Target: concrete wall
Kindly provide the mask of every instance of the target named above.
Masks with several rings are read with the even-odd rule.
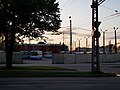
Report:
[[[70,54],[72,55],[67,54],[65,55],[63,54],[64,59],[64,63],[67,64],[72,64],[76,63],[75,59],[76,61],[75,57],[76,59],[75,55],[76,54]]]
[[[53,57],[52,61],[53,59],[52,63],[55,64],[64,64],[64,55],[62,54],[55,54],[54,53]]]
[[[5,58],[5,53],[0,53],[0,63],[5,63],[6,59]]]
[[[12,62],[15,63],[23,63],[23,60],[21,58],[21,54],[19,53],[14,52],[13,57],[13,58]],[[5,63],[6,61],[6,54],[4,53],[0,53],[0,63]]]
[[[17,64],[21,63],[22,65],[23,61],[21,57],[22,56],[21,53],[16,53],[16,51],[13,55],[13,61],[12,59],[13,63],[19,63]]]
[[[75,64],[78,63],[76,64],[82,63],[91,62],[91,54],[55,54],[53,55],[53,59],[52,63],[55,64]],[[100,62],[115,62],[120,61],[120,54],[100,54]],[[23,60],[21,58],[22,55],[19,53],[14,53],[13,56],[13,63],[23,63]],[[0,53],[0,63],[5,63],[6,61],[5,57],[5,53]]]
[[[58,63],[71,64],[75,64],[75,63],[79,64],[80,63],[84,63],[91,62],[91,54],[54,54],[53,63],[57,64]],[[120,61],[120,54],[100,54],[100,61],[101,63],[106,62],[115,62]]]

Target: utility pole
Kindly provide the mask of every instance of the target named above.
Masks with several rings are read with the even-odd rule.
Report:
[[[99,28],[98,28],[101,22],[98,21],[98,6],[104,2],[106,0],[92,0],[92,6],[91,4],[92,12],[92,61],[91,59],[92,63],[92,69],[91,67],[93,73],[94,72],[100,72],[99,56],[99,39],[100,35]]]
[[[108,30],[103,31],[101,28],[101,30],[103,33],[103,52],[105,55],[105,32]]]
[[[115,37],[115,53],[117,53],[117,41],[116,30],[119,28],[114,27]]]
[[[69,16],[70,24],[70,54],[72,54],[72,23],[71,16]]]
[[[79,41],[79,53],[80,51],[80,39]]]
[[[64,29],[63,31],[63,51],[65,51],[65,47],[64,38]]]
[[[86,53],[88,50],[88,38],[90,37],[84,37],[86,40]]]
[[[74,46],[75,44],[74,49],[75,47],[75,53],[76,51],[76,41],[74,41]]]
[[[80,39],[79,40],[79,51],[80,53],[81,43],[82,42],[80,42],[82,38]]]
[[[111,39],[109,42],[109,51],[111,55],[112,50]]]

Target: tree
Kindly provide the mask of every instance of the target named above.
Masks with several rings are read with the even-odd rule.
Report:
[[[58,5],[60,5],[55,1],[57,0],[0,0],[0,33],[4,34],[5,38],[5,43],[6,61],[6,68],[12,68],[12,59],[14,47],[15,39],[20,37],[39,38],[41,37],[42,39],[42,33],[43,35],[44,31],[53,31],[53,32],[57,31],[60,27],[60,21],[61,23],[60,17]]]
[[[60,50],[64,51],[68,51],[68,49],[69,51],[68,46],[63,43],[62,45],[62,49]]]
[[[3,50],[4,38],[3,34],[1,32],[0,34],[0,50]]]

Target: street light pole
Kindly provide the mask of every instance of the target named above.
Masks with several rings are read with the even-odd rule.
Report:
[[[90,37],[84,37],[86,40],[86,51],[87,53],[88,43],[88,38]]]
[[[63,31],[63,51],[65,51],[65,47],[64,40],[64,29]]]
[[[119,28],[114,27],[115,37],[115,53],[117,53],[117,41],[116,30]]]
[[[76,41],[74,41],[75,47],[75,53],[76,51]]]
[[[80,53],[81,42],[80,42],[82,38],[80,39],[79,40],[79,51]]]
[[[108,30],[103,31],[101,28],[101,30],[103,33],[103,52],[105,55],[105,32]]]
[[[70,22],[70,52],[72,55],[72,23],[71,16],[69,16]]]

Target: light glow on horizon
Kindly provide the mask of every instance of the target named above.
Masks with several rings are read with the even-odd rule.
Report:
[[[91,36],[91,31],[92,25],[91,26],[92,21],[91,17],[92,13],[91,14],[92,10],[90,6],[92,1],[93,0],[57,0],[58,3],[59,1],[59,7],[61,11],[60,13],[61,15],[61,21],[62,19],[61,28],[57,31],[63,32],[64,30],[64,43],[69,46],[69,41],[70,43],[69,36],[69,16],[71,16],[72,22],[73,40],[73,42],[76,41],[77,48],[78,46],[78,39],[82,38],[81,43],[81,47],[85,47],[85,38],[83,37]],[[120,24],[120,10],[119,3],[120,5],[120,0],[107,0],[100,6],[99,7],[99,21],[101,21],[102,22],[99,28],[99,29],[106,30],[107,30],[106,35],[105,45],[108,45],[110,40],[111,40],[111,43],[114,44],[114,31],[113,27],[118,27],[117,34],[117,42],[120,42]],[[60,42],[63,43],[63,34],[59,35],[52,35],[48,34],[50,35],[44,35],[47,36],[49,38],[48,43],[55,43],[59,44]],[[103,44],[102,37],[102,33],[101,31],[101,36],[99,40],[100,46],[104,45]],[[88,41],[89,47],[91,47],[91,37],[90,37]],[[115,10],[119,11],[116,14]],[[50,41],[51,40],[53,41]],[[73,45],[74,47],[74,44]]]

